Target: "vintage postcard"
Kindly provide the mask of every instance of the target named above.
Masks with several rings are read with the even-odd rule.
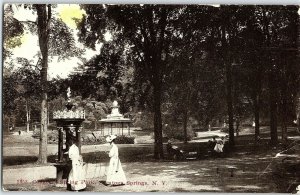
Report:
[[[300,32],[299,19],[300,13],[298,5],[251,5],[117,4],[23,4],[7,3],[3,5],[2,102],[2,191],[123,192],[211,192],[300,193]]]

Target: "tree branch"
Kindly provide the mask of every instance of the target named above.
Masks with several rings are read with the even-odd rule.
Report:
[[[150,36],[152,44],[153,45],[155,45],[156,41],[155,34],[155,32],[153,24],[153,10],[154,9],[151,8],[147,9],[146,15],[149,28]]]
[[[37,25],[37,22],[36,21],[26,20],[18,20],[18,22],[25,23],[27,23]]]

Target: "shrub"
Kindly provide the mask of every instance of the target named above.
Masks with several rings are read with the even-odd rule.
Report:
[[[47,136],[48,138],[47,137],[48,143],[52,144],[50,143],[58,143],[58,132],[55,128],[55,130],[50,130],[47,132]],[[41,131],[37,130],[35,132],[34,130],[32,137],[38,139],[40,136],[40,132]]]
[[[95,139],[90,137],[86,137],[82,140],[82,144],[85,145],[103,144],[107,143],[106,141],[106,137],[102,136],[101,137],[97,137],[96,141]]]
[[[134,144],[135,137],[131,136],[130,136],[120,135],[122,136],[118,136],[115,141],[116,144]]]
[[[58,131],[56,130],[51,130],[53,131],[49,131],[47,137],[48,135],[48,143],[58,143]]]
[[[100,136],[95,139],[93,136],[83,136],[82,144],[85,145],[102,144],[108,143],[106,141],[106,136]],[[121,135],[123,136],[118,136],[115,141],[116,144],[134,144],[134,139],[136,138],[131,136],[127,136]]]

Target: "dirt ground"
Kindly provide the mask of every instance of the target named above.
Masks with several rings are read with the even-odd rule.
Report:
[[[212,158],[204,160],[200,160],[177,162],[131,162],[123,163],[123,167],[128,180],[127,185],[122,186],[108,187],[103,184],[105,178],[98,178],[93,180],[87,181],[88,185],[85,191],[116,192],[281,192],[275,181],[270,178],[270,171],[267,166],[272,162],[273,152],[271,154],[263,153],[258,154],[237,153],[233,156],[222,158]],[[3,186],[5,190],[40,191],[66,191],[66,188],[57,188],[53,182],[45,182],[30,184],[7,185]]]
[[[87,187],[85,191],[110,192],[257,192],[262,193],[269,192],[296,192],[291,190],[291,185],[294,181],[299,183],[299,171],[289,170],[291,173],[289,178],[284,175],[274,175],[274,169],[272,169],[276,163],[275,155],[282,149],[267,146],[267,141],[256,148],[251,147],[253,136],[240,136],[237,140],[236,149],[224,157],[209,157],[197,160],[187,161],[175,161],[171,160],[155,161],[152,159],[153,153],[153,145],[141,145],[139,144],[119,146],[120,158],[128,181],[127,185],[111,187],[104,185],[105,177],[87,181]],[[36,160],[37,145],[28,143],[22,146],[22,139],[18,144],[14,145],[4,138],[7,145],[3,148],[4,158],[8,159],[6,166],[13,166],[11,163],[16,161],[16,157],[26,156],[24,163],[32,160],[28,165]],[[66,188],[60,188],[55,186],[55,181],[40,181],[37,183],[23,183],[11,185],[4,185],[2,190],[15,191],[66,191]],[[87,152],[84,156],[85,162],[97,162],[99,161],[108,162],[108,157],[104,158],[106,147],[92,146],[84,146],[82,149]],[[56,145],[49,146],[54,153],[57,149]]]

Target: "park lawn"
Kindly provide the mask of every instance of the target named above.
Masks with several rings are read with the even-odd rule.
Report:
[[[153,156],[153,144],[129,144],[131,145],[124,144],[120,144],[119,147],[120,159],[125,162],[139,162],[154,161]],[[235,155],[236,152],[256,153],[259,152],[268,152],[273,149],[268,144],[269,140],[263,136],[258,146],[254,146],[254,135],[241,135],[236,138],[236,145],[235,149],[230,151],[227,155]],[[8,156],[3,156],[3,167],[8,166],[30,164],[34,163],[38,160],[37,156],[25,156],[20,155]],[[206,152],[208,151],[207,146],[207,142],[191,142],[187,144],[181,142],[173,144],[190,151],[199,151],[201,155],[202,159],[208,158]],[[92,152],[84,153],[82,154],[85,162],[90,163],[105,162],[109,160],[108,155],[103,151],[94,151]],[[55,155],[51,155],[47,157],[49,163],[55,163],[57,156]],[[296,130],[289,130],[289,136],[295,136]],[[165,144],[164,145],[165,155],[167,159],[168,157]],[[279,153],[281,145],[279,146],[278,151]],[[21,144],[21,142],[17,142],[20,144]],[[102,147],[101,145],[98,146]]]
[[[130,146],[132,147],[126,147],[120,146],[119,148],[120,158],[122,162],[136,162],[143,161],[141,162],[148,161],[154,161],[153,156],[153,145],[146,145],[144,146],[140,145],[136,145],[136,147]],[[31,166],[31,165],[36,163],[39,157],[35,156],[3,156],[3,159],[2,164],[5,169],[5,167],[18,166]],[[108,162],[109,158],[106,152],[104,151],[94,151],[96,152],[82,153],[82,154],[84,162],[89,163]],[[48,157],[48,162],[51,163],[55,163],[57,158],[57,155],[51,155],[49,156]]]

